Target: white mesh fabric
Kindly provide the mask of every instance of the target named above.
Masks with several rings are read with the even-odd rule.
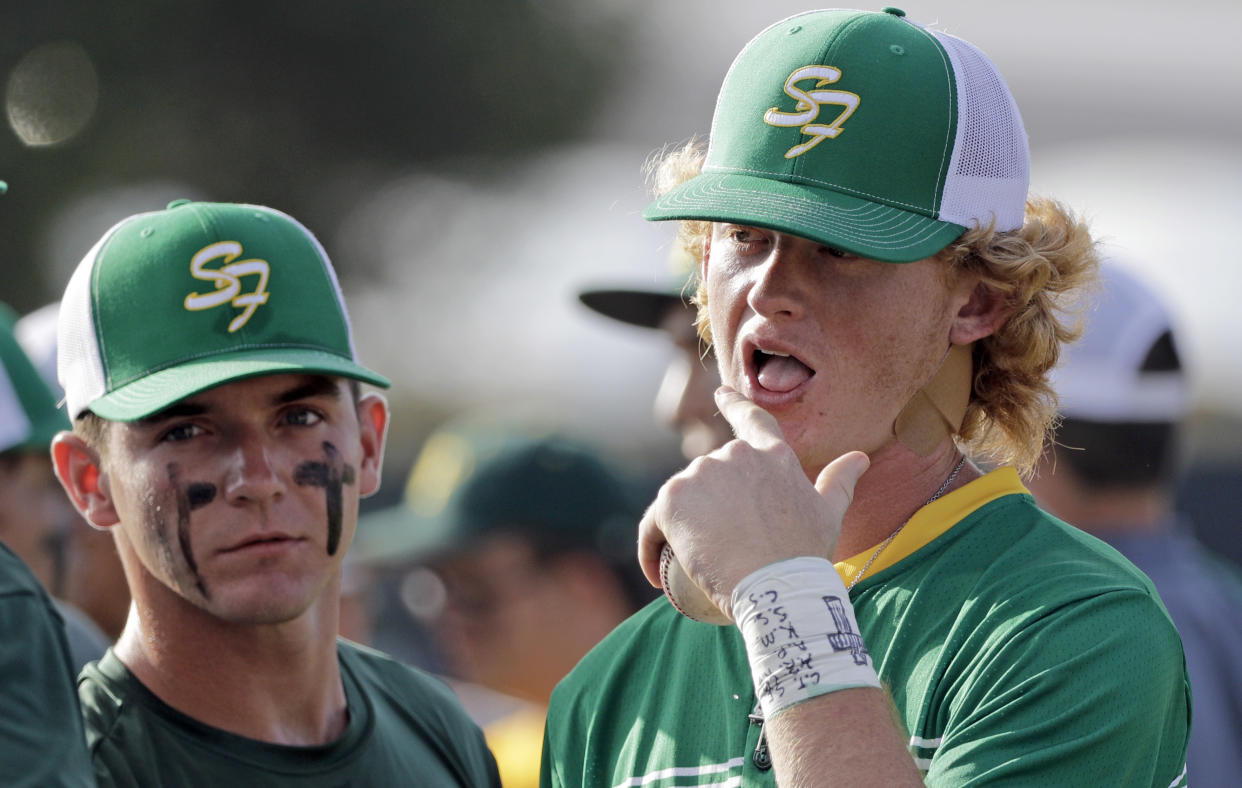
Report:
[[[1013,230],[1022,226],[1029,183],[1029,157],[1027,137],[1017,105],[1005,82],[991,61],[972,44],[942,32],[931,31],[946,50],[954,69],[957,88],[958,112],[957,133],[938,218],[968,227],[983,225],[995,219],[997,230]]]
[[[102,359],[103,355],[95,328],[91,287],[96,258],[101,248],[120,224],[111,229],[87,254],[74,271],[61,302],[58,319],[57,343],[58,347],[57,372],[59,381],[65,392],[67,414],[74,420],[96,399],[106,393],[106,379]]]

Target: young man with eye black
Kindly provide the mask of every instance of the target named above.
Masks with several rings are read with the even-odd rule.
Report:
[[[758,34],[736,58],[719,93],[707,151],[694,144],[671,152],[658,165],[657,198],[644,217],[679,221],[683,243],[700,251],[699,324],[715,351],[723,382],[715,401],[737,437],[666,481],[640,524],[638,552],[645,573],[677,606],[655,602],[616,629],[554,690],[545,733],[544,786],[1106,785],[1183,786],[1191,701],[1181,642],[1150,581],[1114,550],[1038,509],[1019,476],[1033,467],[1056,411],[1048,373],[1075,327],[1063,303],[1095,278],[1095,248],[1086,227],[1055,201],[1028,197],[1028,142],[1015,101],[991,61],[973,45],[885,10],[820,9],[782,20]],[[985,472],[970,457],[1001,466]]]
[[[90,752],[99,782],[108,785],[384,785],[498,785],[495,766],[481,735],[445,686],[384,656],[337,638],[342,561],[355,532],[359,499],[378,489],[388,411],[381,395],[360,392],[359,381],[385,387],[387,380],[357,363],[345,307],[331,262],[310,232],[286,214],[261,206],[180,201],[161,211],[134,215],[115,226],[90,250],[70,280],[60,309],[58,369],[74,430],[59,434],[51,447],[58,477],[88,523],[113,533],[134,601],[126,628],[109,654],[83,671],[78,683]]]

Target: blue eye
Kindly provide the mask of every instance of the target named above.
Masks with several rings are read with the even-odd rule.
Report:
[[[321,414],[314,410],[309,408],[294,408],[285,412],[284,417],[285,423],[296,426],[312,426],[322,422],[323,418]]]
[[[174,426],[164,432],[161,437],[161,441],[172,442],[177,442],[187,440],[203,433],[202,428],[195,424],[191,423],[186,423]]]

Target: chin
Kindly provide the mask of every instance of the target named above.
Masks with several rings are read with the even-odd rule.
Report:
[[[304,589],[269,589],[235,589],[216,594],[207,604],[208,611],[222,620],[241,625],[277,625],[296,620],[313,607],[317,597]]]

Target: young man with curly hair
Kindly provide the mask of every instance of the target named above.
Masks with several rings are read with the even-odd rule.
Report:
[[[657,197],[645,218],[682,221],[682,241],[700,257],[699,327],[715,348],[723,382],[716,401],[737,439],[692,463],[665,484],[640,525],[639,558],[650,581],[664,586],[673,606],[657,601],[621,626],[580,664],[554,693],[546,731],[544,783],[558,785],[1183,785],[1190,705],[1181,643],[1149,580],[1112,550],[1041,511],[1023,486],[1056,412],[1046,377],[1076,322],[1057,308],[1093,279],[1096,260],[1088,230],[1055,201],[1029,200],[1027,139],[1015,102],[989,59],[967,42],[910,22],[892,7],[881,12],[826,10],[796,15],[761,32],[737,57],[720,91],[707,152],[692,146],[673,152],[657,167]]]

